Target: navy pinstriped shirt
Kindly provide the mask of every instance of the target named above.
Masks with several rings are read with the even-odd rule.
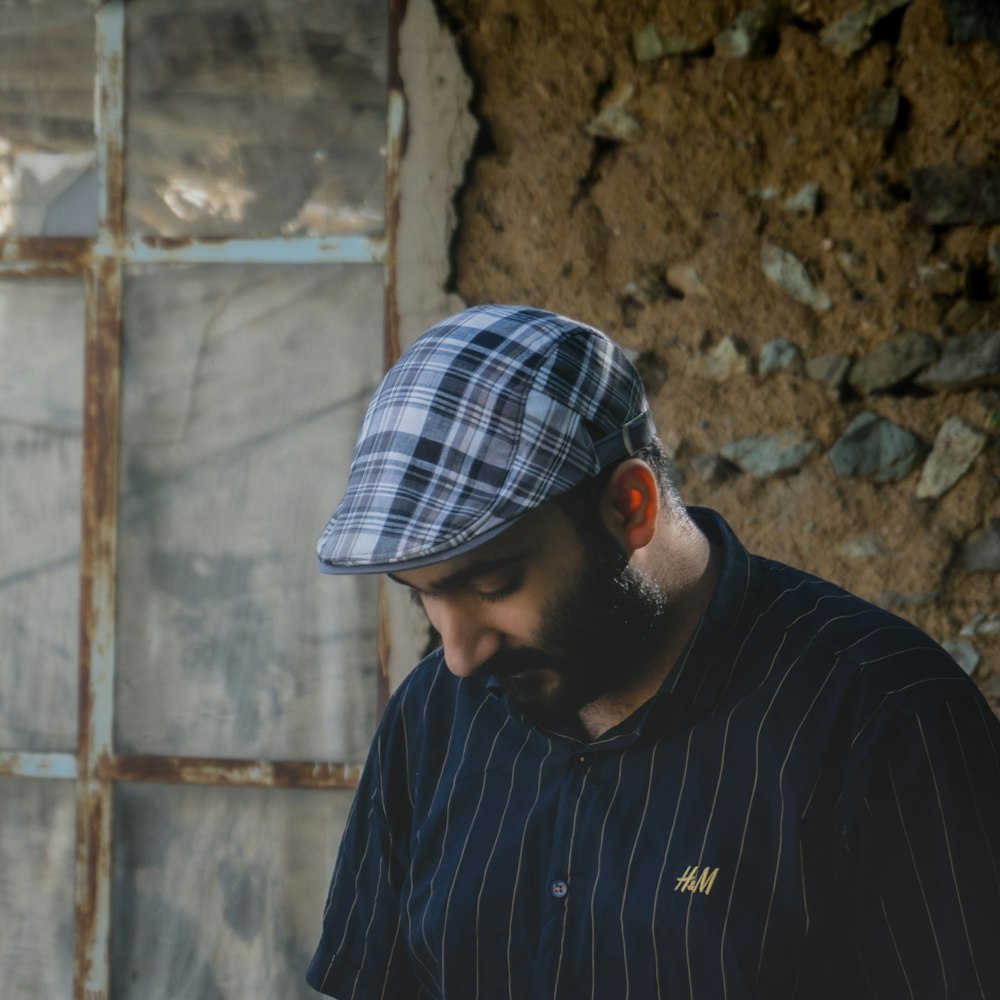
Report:
[[[332,880],[321,939],[307,975],[310,985],[341,1000],[444,998],[451,1000],[746,1000],[1000,998],[1000,726],[970,680],[937,645],[916,628],[820,579],[747,553],[718,514],[697,508],[691,514],[723,553],[722,574],[705,617],[658,695],[621,724],[592,741],[526,725],[483,680],[453,678],[438,651],[415,668],[390,701],[371,751]]]

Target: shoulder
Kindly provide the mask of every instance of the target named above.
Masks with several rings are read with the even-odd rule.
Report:
[[[805,572],[762,557],[752,557],[760,564],[762,585],[756,609],[768,635],[782,637],[792,648],[838,658],[845,666],[882,678],[890,685],[919,673],[952,678],[965,676],[941,646],[917,626],[893,613],[853,594],[838,585]]]
[[[828,695],[840,703],[844,712],[853,717],[857,728],[883,717],[910,715],[921,708],[945,700],[977,695],[975,685],[936,641],[910,622],[847,591],[833,583],[774,561],[755,556],[759,571],[760,588],[747,633],[760,651],[771,651],[794,672],[807,672],[826,685]]]
[[[830,727],[857,724],[877,712],[909,711],[916,705],[977,693],[974,685],[941,647],[918,627],[827,580],[781,562],[748,552],[722,518],[704,508],[690,510],[697,524],[722,552],[722,569],[716,591],[674,682],[675,690],[693,689],[693,699],[703,703],[744,704],[756,711],[768,711],[788,722],[809,718],[811,728],[820,714]]]

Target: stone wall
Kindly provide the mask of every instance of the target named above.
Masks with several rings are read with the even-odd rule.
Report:
[[[562,311],[600,326],[635,353],[686,501],[722,510],[751,549],[809,569],[913,620],[949,646],[997,705],[1000,701],[1000,10],[993,0],[817,0],[755,6],[733,0],[596,0],[437,0],[474,85],[471,107],[480,125],[476,146],[460,193],[449,289],[466,302],[523,302]]]

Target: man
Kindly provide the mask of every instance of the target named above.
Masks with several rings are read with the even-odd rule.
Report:
[[[386,572],[421,603],[443,642],[399,686],[379,727],[344,837],[308,982],[340,1000],[427,998],[546,1000],[684,998],[1000,998],[1000,727],[973,684],[939,647],[916,628],[824,581],[747,552],[720,516],[706,509],[685,509],[670,484],[639,379],[620,349],[601,333],[566,318],[530,308],[487,306],[467,310],[425,332],[390,371],[369,404],[344,498],[319,541],[320,568],[331,573]]]

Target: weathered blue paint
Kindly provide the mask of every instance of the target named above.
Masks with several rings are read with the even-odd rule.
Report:
[[[384,264],[387,256],[387,241],[385,237],[335,236],[312,238],[295,238],[167,241],[151,239],[131,238],[119,241],[103,231],[90,245],[81,260],[76,251],[71,255],[36,257],[23,251],[17,242],[9,241],[0,256],[0,275],[26,276],[76,272],[88,261],[101,258],[118,257],[125,263],[149,264],[234,263],[297,265],[332,264]]]
[[[0,776],[38,778],[75,779],[77,774],[76,754],[63,752],[28,752],[0,751]]]
[[[123,258],[130,263],[243,263],[280,264],[383,263],[387,244],[383,237],[329,236],[316,238],[201,240],[168,241],[160,240],[127,239],[122,248]]]

